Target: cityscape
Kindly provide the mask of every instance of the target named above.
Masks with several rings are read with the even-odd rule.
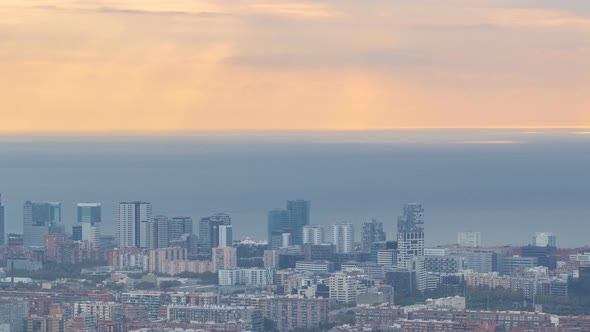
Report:
[[[0,332],[590,332],[590,0],[0,0]]]
[[[365,220],[357,231],[353,222],[336,222],[329,229],[314,222],[310,200],[287,200],[285,208],[268,211],[266,239],[234,238],[230,214],[218,213],[197,219],[189,216],[166,216],[154,214],[151,202],[127,201],[118,203],[117,235],[102,234],[102,203],[77,203],[77,223],[67,230],[62,221],[62,203],[25,201],[23,208],[23,234],[5,233],[5,204],[0,204],[0,262],[0,326],[4,332],[38,331],[43,332],[84,331],[124,332],[132,331],[424,331],[589,331],[590,321],[590,248],[561,248],[553,232],[533,232],[529,242],[519,246],[483,246],[484,233],[471,230],[458,232],[454,245],[426,247],[428,210],[419,203],[404,203],[397,220],[395,237],[388,236],[383,223],[375,219]]]

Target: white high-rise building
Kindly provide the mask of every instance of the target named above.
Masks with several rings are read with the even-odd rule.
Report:
[[[131,247],[148,248],[150,236],[149,228],[149,223],[152,213],[152,207],[151,203],[135,201],[136,202],[123,202],[119,203],[118,214],[118,226],[119,248]]]
[[[320,244],[324,243],[325,238],[324,237],[324,229],[322,226],[318,225],[308,225],[303,227],[303,244]]]
[[[397,258],[397,266],[400,268],[410,268],[407,263],[415,256],[424,256],[424,210],[421,204],[412,203],[404,204],[403,211],[403,215],[398,218],[398,248],[399,252]]]
[[[532,244],[533,246],[542,247],[557,247],[556,244],[556,236],[551,232],[539,232],[534,234],[532,240]]]
[[[473,232],[469,231],[471,232],[459,232],[458,235],[458,245],[462,247],[467,247],[476,248],[481,247],[481,233],[479,232]]]
[[[233,244],[233,229],[232,225],[220,225],[219,227],[218,225],[219,235],[219,247],[231,247]]]
[[[332,226],[332,235],[333,243],[336,249],[336,253],[348,253],[352,252],[354,237],[354,228],[352,223],[346,222],[340,222],[342,223],[337,223]]]

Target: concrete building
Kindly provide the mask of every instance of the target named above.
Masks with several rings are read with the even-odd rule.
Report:
[[[333,225],[332,228],[332,242],[334,245],[337,253],[351,253],[353,249],[354,235],[354,227],[352,223],[346,222],[341,222]]]
[[[398,248],[399,252],[397,258],[397,266],[400,268],[405,268],[413,256],[424,256],[424,210],[421,204],[412,203],[404,204],[403,211],[403,215],[398,218],[397,231],[398,229]]]
[[[355,303],[357,299],[357,295],[366,292],[366,286],[361,283],[358,279],[351,275],[344,273],[339,273],[335,273],[330,276],[329,285],[329,289],[330,299],[334,300],[338,302],[349,303]]]
[[[29,302],[23,300],[11,299],[0,299],[0,324],[4,324],[8,325],[9,332],[21,332],[25,330],[24,320],[29,316]]]
[[[459,232],[458,235],[458,240],[457,242],[459,246],[464,247],[477,248],[481,247],[481,233],[479,232],[473,232],[469,231],[471,232]]]
[[[278,267],[279,261],[279,252],[276,250],[265,250],[263,256],[264,254],[263,258],[264,268],[270,268],[274,269]]]
[[[215,271],[233,269],[237,267],[237,249],[234,247],[229,247],[216,247],[212,249],[212,258],[213,270]]]
[[[149,222],[148,230],[149,234],[147,248],[151,249],[166,248],[169,246],[169,238],[168,234],[169,224],[169,217],[161,215],[157,215],[152,217]]]
[[[128,247],[149,248],[148,246],[150,237],[149,230],[149,223],[152,216],[152,205],[147,202],[134,201],[132,202],[120,202],[118,208],[118,225],[119,247],[124,248]]]
[[[219,285],[222,286],[244,285],[259,286],[266,286],[274,284],[274,269],[268,269],[248,268],[246,269],[234,269],[220,270],[218,271],[219,277]]]
[[[219,228],[219,235],[218,246],[221,247],[231,247],[233,244],[233,226],[231,225],[220,225]]]
[[[160,315],[160,306],[162,302],[162,298],[164,293],[156,291],[133,291],[129,292],[125,292],[121,294],[121,302],[124,304],[142,307],[146,309],[147,315],[148,320],[155,320],[159,319]]]
[[[220,226],[227,226],[231,225],[231,219],[229,215],[223,213],[219,213],[211,216],[202,218],[199,222],[199,249],[200,255],[207,257],[211,257],[212,253],[212,248],[217,247],[221,244],[219,243],[220,235]],[[226,234],[225,240],[228,239]]]
[[[173,321],[191,323],[218,323],[243,322],[242,328],[244,331],[263,332],[263,316],[261,310],[254,307],[239,307],[212,305],[201,306],[187,305],[172,305],[167,307],[167,317],[169,321]]]
[[[264,317],[274,322],[279,331],[292,331],[296,329],[311,329],[318,328],[320,324],[329,322],[330,304],[330,299],[320,298],[306,298],[299,296],[286,296],[278,297],[261,298],[259,302],[262,308]]]
[[[297,271],[306,272],[310,272],[324,274],[334,272],[334,263],[330,261],[298,261],[295,268]]]
[[[513,256],[509,257],[505,257],[502,259],[501,270],[501,274],[504,275],[509,276],[521,271],[528,267],[532,267],[537,266],[539,260],[535,257],[528,257]]]
[[[303,244],[312,244],[316,245],[324,243],[325,239],[324,233],[324,229],[322,226],[318,225],[307,225],[303,227]]]

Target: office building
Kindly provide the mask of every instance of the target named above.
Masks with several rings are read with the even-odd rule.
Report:
[[[231,225],[231,219],[229,215],[223,213],[219,213],[211,216],[202,218],[199,222],[199,235],[200,255],[207,257],[211,257],[211,249],[220,245],[219,241],[220,237],[220,226],[226,226]]]
[[[396,265],[397,263],[397,258],[396,251],[391,249],[387,250],[377,251],[377,264],[380,266],[391,267]]]
[[[510,257],[503,257],[500,271],[502,275],[510,276],[519,272],[523,272],[525,268],[537,266],[538,264],[538,259],[535,257],[530,257],[512,256]]]
[[[298,329],[306,330],[317,329],[322,324],[329,322],[330,306],[330,299],[324,298],[305,298],[301,296],[283,296],[281,297],[269,297],[261,299],[259,302],[262,308],[264,317],[269,320],[275,322],[276,328],[280,331],[292,331]]]
[[[168,217],[161,215],[151,217],[148,228],[149,236],[147,246],[149,249],[166,248],[169,246],[169,236],[168,238],[169,221]]]
[[[458,245],[462,247],[478,248],[481,247],[481,233],[479,232],[459,232],[458,235]]]
[[[308,272],[324,274],[334,272],[334,263],[330,261],[297,261],[296,264],[295,270],[303,272]]]
[[[218,246],[221,247],[229,247],[233,245],[233,230],[232,225],[222,225],[220,226],[219,227],[219,235]]]
[[[334,245],[330,243],[323,243],[321,244],[304,244],[302,247],[302,252],[304,256],[306,261],[317,261],[315,260],[333,261],[334,257],[335,249]]]
[[[414,256],[424,256],[424,210],[421,204],[409,203],[404,205],[403,210],[403,215],[398,218],[397,230],[398,232],[398,244],[399,252],[397,258],[397,265],[399,268],[403,268],[407,266],[407,262]]]
[[[124,248],[128,247],[149,248],[150,236],[149,225],[152,215],[152,204],[147,202],[134,201],[132,202],[120,202],[118,208],[118,225],[119,247]]]
[[[101,223],[102,220],[101,205],[100,203],[77,203],[77,223],[87,223],[94,224]]]
[[[121,294],[121,303],[128,305],[140,307],[144,308],[146,311],[148,320],[158,320],[160,317],[160,306],[163,302],[164,293],[156,291],[131,291],[129,292],[125,292]]]
[[[379,222],[375,219],[371,219],[371,220],[363,223],[362,232],[361,242],[362,246],[362,250],[369,253],[371,244],[375,242],[386,242],[386,234],[383,227],[383,223]]]
[[[2,194],[0,192],[0,246],[1,246],[5,245],[6,241],[5,226],[5,209],[2,198]]]
[[[264,268],[270,268],[274,269],[278,267],[279,259],[279,252],[276,250],[265,250],[263,256],[263,260]]]
[[[213,270],[216,271],[224,269],[233,269],[237,267],[237,249],[234,247],[230,247],[227,246],[223,247],[216,247],[212,249],[212,256]]]
[[[192,218],[188,217],[174,217],[169,220],[168,227],[169,225],[168,232],[168,237],[170,242],[177,241],[182,239],[182,235],[187,234],[193,234],[193,222]]]
[[[302,241],[303,227],[310,224],[310,202],[305,200],[288,200],[287,203],[287,210],[289,214],[289,222],[292,236],[291,241],[292,245],[301,245]]]
[[[346,222],[340,222],[342,223],[337,223],[332,226],[332,242],[336,249],[336,253],[351,253],[353,248],[354,234],[354,228],[352,223]]]
[[[322,226],[318,225],[307,225],[303,227],[303,244],[320,244],[324,243],[325,239],[324,236],[324,229]]]
[[[43,246],[45,235],[49,234],[52,227],[54,227],[53,233],[55,233],[58,226],[61,226],[61,203],[57,202],[43,203],[35,203],[28,201],[24,203],[23,214],[23,229],[24,245],[29,246]]]
[[[497,265],[497,259],[498,254],[494,252],[489,251],[477,250],[470,250],[464,249],[462,250],[455,250],[450,252],[450,255],[454,256],[463,257],[466,259],[466,269],[469,269],[479,273],[489,273],[498,270]]]
[[[463,270],[467,268],[467,260],[465,257],[455,256],[424,256],[424,267],[427,272],[436,273],[456,273]]]
[[[538,265],[546,267],[550,270],[555,270],[557,267],[557,248],[553,246],[527,246],[521,247],[521,257],[533,257],[537,258]]]
[[[554,233],[548,232],[538,232],[533,235],[532,240],[532,246],[541,247],[547,247],[545,246],[553,247],[557,247],[556,242],[556,237]]]
[[[275,237],[279,234],[286,233],[290,233],[289,215],[289,211],[280,209],[273,209],[268,214],[268,228],[267,226],[268,233],[268,237],[269,249],[276,249],[281,247],[280,241],[276,241]]]

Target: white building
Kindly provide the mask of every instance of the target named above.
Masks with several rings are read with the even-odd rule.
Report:
[[[324,229],[322,226],[318,225],[308,225],[303,227],[303,244],[320,244],[324,243],[325,239],[324,233]]]
[[[380,266],[393,266],[397,263],[396,259],[395,250],[385,250],[383,251],[378,251],[377,254],[377,264]]]
[[[425,248],[424,251],[424,255],[427,256],[447,256],[448,254],[448,249],[444,248]]]
[[[233,229],[232,225],[221,225],[218,227],[219,233],[219,247],[229,247],[233,245]]]
[[[533,235],[532,240],[532,244],[533,246],[542,247],[547,247],[545,246],[553,247],[557,247],[556,244],[556,237],[554,233],[548,232],[538,232]]]
[[[274,284],[274,269],[266,269],[250,268],[248,269],[235,269],[219,270],[219,286],[244,285],[266,286]]]
[[[136,202],[123,202],[119,203],[118,214],[118,227],[119,247],[133,247],[148,248],[149,240],[150,237],[148,225],[152,215],[152,207],[151,203],[135,201]]]
[[[336,249],[336,253],[348,253],[352,252],[354,237],[354,228],[352,223],[344,222],[340,222],[342,223],[337,223],[332,226],[332,233],[333,243]]]
[[[481,232],[473,232],[469,231],[471,232],[459,232],[458,234],[458,238],[457,242],[459,246],[463,247],[467,247],[476,248],[481,247]]]
[[[590,253],[588,252],[581,254],[573,254],[569,256],[569,260],[573,262],[588,263],[590,263]]]
[[[352,303],[356,302],[358,295],[365,293],[367,289],[365,285],[360,282],[359,280],[352,276],[348,275],[344,273],[336,273],[330,276],[329,285],[329,297],[334,300],[340,302],[348,303]]]
[[[398,233],[398,246],[399,252],[397,258],[397,266],[400,268],[406,268],[409,261],[415,256],[424,256],[424,210],[421,204],[412,203],[404,204],[403,211],[403,215],[398,218],[398,223],[397,227]]]

